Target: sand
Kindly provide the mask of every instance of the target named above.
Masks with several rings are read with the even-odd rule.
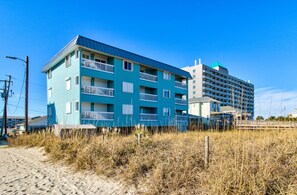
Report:
[[[116,181],[95,175],[91,173],[76,173],[68,167],[48,162],[47,157],[43,155],[42,149],[34,148],[0,148],[0,194],[134,194],[132,189],[127,189],[120,183]]]

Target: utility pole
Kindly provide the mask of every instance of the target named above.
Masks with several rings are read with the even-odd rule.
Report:
[[[30,57],[26,56],[26,62],[25,60],[26,66],[26,83],[25,98],[25,122],[26,132],[27,134],[29,129],[28,128],[28,99],[29,93],[28,93],[29,91],[28,87],[29,79],[29,58]]]
[[[3,118],[2,122],[1,137],[3,134],[3,128],[4,130],[4,136],[8,135],[7,134],[7,108],[8,100],[10,89],[10,83],[12,82],[11,79],[11,75],[8,75],[9,78],[7,82],[7,80],[0,80],[2,81],[6,84],[4,84],[4,90],[3,88],[4,94],[4,105]]]
[[[29,130],[28,127],[28,101],[29,91],[28,87],[29,89],[28,83],[29,85],[29,58],[30,57],[26,56],[26,60],[21,59],[17,57],[11,56],[7,56],[5,57],[13,60],[19,60],[25,63],[26,67],[26,72],[25,87],[26,87],[25,94],[25,131],[27,134]]]

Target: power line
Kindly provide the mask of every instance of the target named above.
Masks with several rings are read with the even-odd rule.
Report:
[[[38,112],[39,113],[46,114],[46,112],[36,110],[32,109],[28,109],[31,111]],[[16,105],[8,104],[9,106],[16,107]],[[19,107],[17,108],[24,109],[24,107],[23,107]]]
[[[17,113],[15,112],[19,109],[18,108],[20,102],[21,96],[23,90],[25,77],[25,71],[24,74],[22,83],[21,90],[19,96],[19,97],[16,108],[15,108],[14,112],[11,112],[9,109],[10,114],[12,114]]]

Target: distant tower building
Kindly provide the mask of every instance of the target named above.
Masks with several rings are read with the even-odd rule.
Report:
[[[254,116],[254,85],[247,81],[247,82],[233,76],[229,75],[228,69],[223,66],[218,62],[213,63],[210,67],[201,63],[201,61],[199,58],[199,62],[197,65],[195,59],[195,65],[193,66],[184,67],[183,70],[188,71],[192,75],[193,79],[188,81],[189,91],[189,99],[203,97],[208,97],[212,98],[221,102],[221,106],[231,106],[241,111],[242,115],[247,117],[248,119],[252,119]]]

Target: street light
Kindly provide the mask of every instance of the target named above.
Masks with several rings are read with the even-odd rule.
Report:
[[[11,56],[7,56],[5,57],[10,59],[23,61],[26,65],[26,74],[25,83],[26,81],[25,86],[25,131],[27,134],[28,130],[28,93],[29,89],[28,89],[29,73],[29,58],[30,57],[26,56],[26,60],[21,59],[17,57]]]

